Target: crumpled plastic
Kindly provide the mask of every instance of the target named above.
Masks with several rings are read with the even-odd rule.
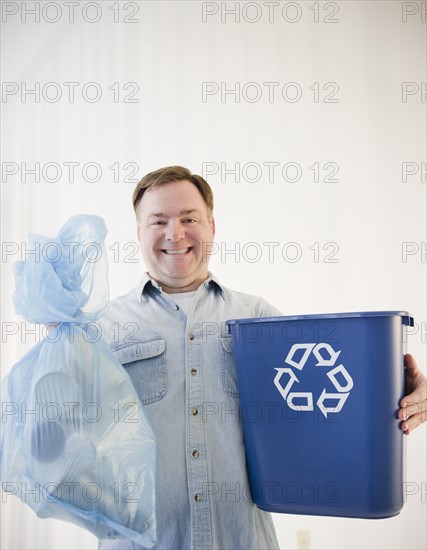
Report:
[[[15,292],[13,298],[16,311],[28,321],[36,323],[59,323],[16,364],[2,383],[1,481],[3,490],[18,496],[35,510],[39,517],[48,517],[69,521],[87,529],[100,538],[127,538],[149,549],[156,541],[155,496],[155,438],[131,379],[103,339],[101,328],[96,322],[108,306],[107,261],[104,240],[107,232],[103,218],[91,215],[77,215],[69,219],[54,239],[29,235],[30,246],[40,252],[29,256],[28,261],[15,263]]]

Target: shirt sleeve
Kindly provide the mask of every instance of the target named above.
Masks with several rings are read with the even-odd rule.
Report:
[[[262,301],[261,308],[261,312],[259,316],[260,317],[270,317],[283,316],[283,313],[270,304],[270,303],[263,299]]]

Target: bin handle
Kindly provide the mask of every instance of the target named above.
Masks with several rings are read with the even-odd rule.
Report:
[[[407,326],[413,327],[414,325],[414,318],[408,315],[409,316],[402,316],[402,323]]]

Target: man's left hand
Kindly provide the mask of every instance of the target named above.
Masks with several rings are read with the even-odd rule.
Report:
[[[416,428],[426,421],[427,417],[427,379],[418,367],[416,362],[412,355],[406,353],[404,360],[406,371],[406,391],[409,393],[403,397],[400,403],[401,408],[398,413],[398,418],[403,421],[400,427],[407,436]]]

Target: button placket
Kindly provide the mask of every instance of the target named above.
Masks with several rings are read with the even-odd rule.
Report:
[[[208,482],[208,477],[206,455],[205,427],[203,421],[203,412],[201,408],[204,401],[204,394],[202,368],[202,340],[198,335],[199,328],[197,316],[198,306],[202,298],[199,294],[195,299],[187,317],[187,324],[185,352],[186,400],[187,408],[186,437],[187,475],[189,495],[193,495],[190,499],[190,505],[192,509],[191,518],[191,530],[194,543],[194,547],[211,547],[212,530],[209,499],[204,496],[203,489]]]

